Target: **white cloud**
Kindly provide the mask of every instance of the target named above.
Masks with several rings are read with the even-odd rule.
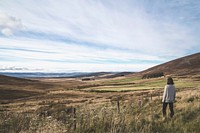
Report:
[[[45,72],[70,72],[74,71],[79,72],[97,72],[108,71],[112,72],[129,71],[138,71],[146,69],[150,67],[154,66],[154,64],[111,64],[113,63],[107,64],[98,64],[100,63],[92,64],[92,65],[89,63],[69,63],[65,64],[61,63],[36,61],[32,61],[30,64],[29,62],[27,63],[23,62],[19,64],[20,63],[14,62],[3,62],[4,64],[5,65],[3,66],[0,66],[0,70],[6,68],[4,66],[6,66],[13,66],[10,68],[19,68],[17,69],[7,69],[3,71],[12,72],[23,72],[21,71],[30,72],[36,72],[40,71]],[[20,68],[24,68],[23,70],[19,70]]]
[[[188,24],[186,20],[190,22],[189,18],[195,18],[194,14],[200,12],[199,8],[193,13],[186,15],[192,9],[194,5],[184,6],[182,2],[165,2],[161,1],[157,2],[139,1],[119,1],[121,0],[99,1],[90,0],[84,1],[80,0],[74,1],[61,1],[49,0],[47,1],[15,0],[15,2],[4,1],[0,5],[1,10],[16,17],[12,17],[4,13],[0,13],[0,32],[8,37],[21,28],[26,27],[23,33],[13,38],[0,38],[0,47],[6,48],[1,51],[0,56],[12,58],[21,65],[23,61],[27,61],[26,66],[32,62],[39,61],[43,64],[41,60],[48,65],[44,65],[46,69],[51,68],[57,69],[60,65],[67,69],[70,67],[78,69],[91,70],[96,67],[107,70],[117,70],[117,63],[121,69],[142,70],[147,66],[152,65],[172,59],[183,56],[194,51],[199,51],[199,40],[198,19]],[[34,33],[34,39],[25,35],[30,33]],[[56,37],[61,37],[67,39],[61,41],[56,40]],[[21,18],[23,22],[23,27],[20,20],[16,18]],[[183,7],[187,11],[180,12]],[[40,52],[33,52],[35,51],[42,51]],[[75,62],[74,64],[70,62]]]
[[[20,40],[6,39],[0,39],[2,51],[0,48],[1,53],[8,56],[11,55],[15,56],[17,58],[26,58],[36,60],[50,60],[67,61],[82,62],[86,61],[87,62],[93,61],[109,63],[105,61],[107,60],[111,60],[121,62],[126,62],[130,63],[130,60],[144,61],[142,60],[149,61],[153,60],[156,61],[163,61],[165,60],[156,56],[146,55],[147,54],[134,53],[121,50],[103,49],[98,49],[87,46],[81,46],[77,44],[73,43],[68,43],[49,41],[44,41],[31,39],[31,40],[24,39]]]
[[[10,16],[2,12],[0,12],[0,30],[2,34],[6,36],[10,36],[16,31],[22,29],[22,27],[23,27],[21,22],[20,19],[16,18],[12,16]]]
[[[190,27],[188,27],[177,22],[172,20],[167,20],[153,19],[151,15],[145,12],[145,8],[140,6],[134,5],[125,5],[124,9],[120,6],[124,4],[114,1],[111,2],[110,6],[105,6],[104,2],[88,1],[76,1],[63,3],[59,3],[54,1],[51,1],[47,3],[46,2],[47,6],[40,6],[36,12],[34,9],[34,13],[39,14],[42,12],[42,14],[37,16],[38,20],[33,22],[37,23],[27,26],[33,29],[37,27],[37,29],[47,33],[48,32],[54,33],[66,36],[73,39],[83,41],[94,43],[101,45],[111,46],[133,50],[145,53],[157,55],[157,54],[168,55],[172,54],[176,56],[182,54],[189,48],[191,48],[199,42],[199,39],[195,38],[191,33]],[[37,3],[33,3],[34,5],[39,4]],[[30,14],[34,14],[31,11]]]
[[[14,66],[18,68],[22,68],[23,67],[28,68],[31,70],[37,70],[39,69],[43,71],[68,71],[72,70],[83,71],[135,71],[144,70],[144,69],[157,64],[158,63],[141,63],[145,61],[150,61],[152,60],[160,62],[164,61],[164,59],[154,56],[137,53],[133,53],[125,51],[113,50],[109,49],[105,50],[101,50],[85,46],[80,46],[77,44],[69,44],[58,42],[47,41],[29,40],[24,39],[20,40],[6,39],[0,39],[1,45],[0,53],[0,57],[5,60],[0,61],[3,65]]]
[[[2,34],[3,34],[7,36],[11,36],[13,34],[12,30],[8,28],[4,28],[3,30],[2,28],[2,32],[1,30]]]

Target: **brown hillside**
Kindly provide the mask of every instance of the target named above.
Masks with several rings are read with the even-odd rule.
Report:
[[[25,84],[29,83],[33,83],[36,82],[28,79],[25,79],[12,77],[1,75],[0,76],[0,84],[2,85],[7,84],[11,84],[9,85],[14,84],[24,84],[27,83]]]
[[[143,75],[147,74],[162,73],[165,75],[173,74],[176,75],[187,75],[200,74],[200,53],[198,53],[191,55],[187,56],[177,59],[170,61],[165,63],[148,69],[141,72],[139,73]]]
[[[7,100],[23,98],[28,97],[44,94],[45,90],[53,88],[53,86],[48,84],[43,83],[39,81],[37,81],[26,79],[12,77],[1,75],[0,76],[0,102],[1,104],[1,100]]]

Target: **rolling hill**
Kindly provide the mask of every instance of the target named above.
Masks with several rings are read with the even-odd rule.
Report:
[[[176,75],[180,76],[187,75],[199,75],[200,73],[200,53],[196,53],[196,54],[191,55],[176,59],[159,65],[153,67],[143,71],[139,72],[139,74],[145,75],[160,74],[158,73],[165,75]]]
[[[12,77],[1,75],[0,76],[0,101],[3,100],[12,100],[22,98],[29,97],[37,95],[43,94],[47,89],[52,88],[52,85],[51,85],[34,80],[20,78]]]

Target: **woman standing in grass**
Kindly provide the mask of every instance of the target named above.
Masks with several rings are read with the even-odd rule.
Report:
[[[164,120],[166,117],[166,110],[168,103],[169,105],[170,113],[170,117],[172,118],[174,114],[173,104],[175,100],[176,94],[176,92],[173,80],[171,77],[168,77],[167,80],[167,85],[165,85],[163,96],[162,103],[163,101],[163,109],[162,109]]]

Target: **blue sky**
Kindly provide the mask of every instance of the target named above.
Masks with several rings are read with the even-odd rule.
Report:
[[[148,68],[180,57],[199,52],[200,34],[200,0],[120,0],[30,0],[0,0],[0,71],[29,71],[33,72],[37,71],[46,72],[60,72],[83,71],[87,72],[106,71],[140,71]]]

